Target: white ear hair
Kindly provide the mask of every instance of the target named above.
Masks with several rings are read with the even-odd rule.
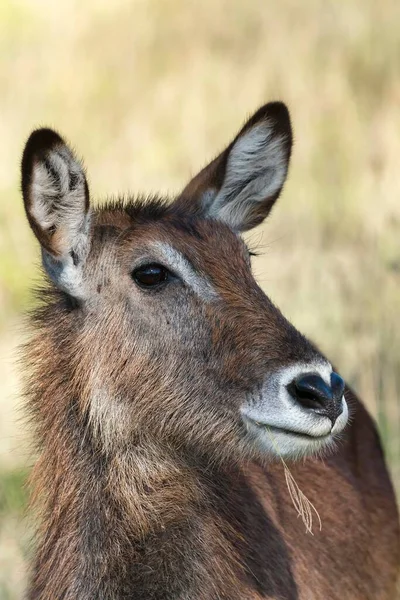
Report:
[[[43,229],[56,228],[60,225],[65,227],[72,238],[79,233],[86,215],[79,207],[85,206],[86,184],[84,172],[81,165],[66,146],[60,146],[52,149],[43,161],[34,164],[31,179],[31,214]]]
[[[227,222],[232,228],[240,230],[258,203],[262,203],[269,198],[275,198],[280,191],[286,178],[288,168],[287,147],[287,141],[284,135],[276,136],[272,127],[266,122],[262,122],[244,133],[235,143],[228,157],[225,177],[221,188],[208,210],[210,216]]]
[[[90,211],[89,206],[88,188],[83,167],[59,135],[47,128],[33,132],[25,147],[22,163],[22,187],[26,212],[31,226],[42,247],[43,265],[48,274],[57,286],[75,296],[82,296],[82,265],[86,259],[89,248]]]
[[[230,145],[205,167],[187,184],[178,200],[184,210],[193,210],[196,214],[224,222],[238,232],[247,230],[261,223],[268,214],[281,191],[287,175],[292,145],[292,132],[288,108],[282,102],[272,102],[261,107],[246,123]]]

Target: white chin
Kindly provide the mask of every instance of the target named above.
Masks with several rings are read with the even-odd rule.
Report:
[[[295,459],[303,457],[317,455],[328,449],[333,447],[335,443],[335,436],[331,433],[319,436],[312,436],[308,434],[292,433],[287,430],[258,424],[246,419],[245,422],[251,443],[255,444],[261,454],[271,456]]]

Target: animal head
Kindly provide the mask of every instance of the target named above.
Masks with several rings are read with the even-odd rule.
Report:
[[[343,429],[349,416],[344,395],[344,382],[318,350],[289,323],[256,283],[252,274],[249,251],[240,235],[266,219],[281,191],[287,175],[292,143],[291,125],[287,108],[281,102],[264,105],[250,118],[228,147],[197,175],[171,203],[162,199],[118,201],[93,209],[84,169],[72,150],[57,133],[48,129],[34,130],[25,147],[22,163],[22,189],[27,218],[41,246],[43,265],[53,291],[45,315],[42,339],[49,339],[42,367],[67,382],[68,393],[76,400],[82,419],[105,451],[142,439],[221,457],[241,458],[255,452],[265,457],[279,452],[285,456],[296,457],[315,453],[328,446]]]

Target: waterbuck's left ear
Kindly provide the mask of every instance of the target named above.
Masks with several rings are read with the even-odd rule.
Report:
[[[273,102],[263,106],[250,118],[230,145],[195,177],[188,184],[176,202],[184,208],[206,217],[222,220],[236,231],[245,231],[259,224],[269,213],[280,193],[287,175],[292,143],[292,132],[288,110],[282,102]]]
[[[44,268],[57,286],[75,297],[83,297],[82,267],[86,259],[90,244],[89,235],[89,192],[84,170],[72,151],[58,134],[49,129],[40,129],[33,132],[26,143],[22,160],[22,191],[27,218],[32,229],[41,245]]]

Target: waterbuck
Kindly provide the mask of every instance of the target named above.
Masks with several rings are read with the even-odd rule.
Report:
[[[318,349],[291,325],[258,286],[252,275],[249,252],[240,235],[265,220],[279,195],[287,174],[292,142],[290,119],[286,106],[278,101],[261,107],[247,122],[232,142],[170,202],[163,198],[115,200],[93,209],[83,166],[58,134],[46,128],[32,132],[22,158],[22,189],[27,218],[40,244],[47,283],[40,293],[42,302],[33,315],[34,332],[26,350],[28,404],[38,448],[38,459],[32,473],[33,502],[39,517],[36,552],[27,599],[34,600],[252,600],[264,598],[284,600],[393,600],[399,561],[399,530],[396,503],[375,426],[366,411]],[[309,535],[294,508],[286,484],[281,458],[289,463],[293,477],[319,513],[323,528]]]

